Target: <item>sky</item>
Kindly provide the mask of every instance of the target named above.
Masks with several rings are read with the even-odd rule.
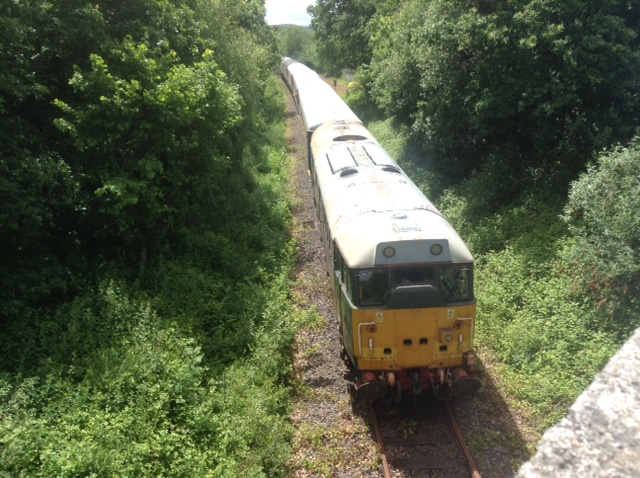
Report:
[[[309,26],[310,22],[310,18],[305,9],[310,5],[315,4],[315,0],[265,0],[266,10],[266,21],[269,25],[292,24]]]

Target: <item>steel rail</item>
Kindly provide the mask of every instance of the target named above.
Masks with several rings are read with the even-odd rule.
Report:
[[[467,446],[461,431],[456,421],[450,406],[447,402],[443,402],[446,411],[451,425],[456,435],[457,440],[459,445],[467,460],[468,466],[473,478],[482,478],[475,464],[475,462]]]
[[[472,478],[482,478],[477,468],[474,460],[467,446],[461,431],[456,421],[455,417],[451,408],[447,402],[443,402],[444,407],[450,424],[454,432],[458,444],[465,457],[469,471]],[[383,472],[385,478],[390,478],[392,477],[387,456],[384,448],[384,444],[381,430],[376,409],[373,402],[369,402],[369,407],[374,429],[376,439],[379,452],[381,456]]]
[[[370,408],[370,412],[372,419],[374,427],[376,438],[378,444],[379,452],[382,458],[382,463],[384,475],[385,478],[391,478],[391,474],[387,458],[384,450],[384,446],[381,432],[378,420],[376,411],[372,400],[369,404]]]

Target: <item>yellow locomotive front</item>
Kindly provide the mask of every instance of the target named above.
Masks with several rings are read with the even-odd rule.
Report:
[[[421,393],[428,390],[446,400],[453,393],[466,394],[475,392],[480,386],[480,382],[468,375],[474,364],[473,339],[476,306],[473,294],[473,264],[414,264],[350,270],[338,252],[336,256],[341,272],[334,275],[334,289],[340,317],[342,339],[344,347],[343,358],[347,367],[347,378],[353,381],[357,396],[370,398],[391,397],[398,399],[406,392]]]
[[[473,290],[473,257],[456,231],[362,125],[347,121],[336,121],[321,126],[312,135],[310,166],[327,258],[327,268],[333,279],[334,296],[340,321],[340,333],[344,348],[343,356],[348,369],[345,377],[352,379],[357,396],[371,398],[394,396],[398,399],[403,393],[430,390],[445,399],[453,393],[473,393],[481,383],[467,374],[474,366],[473,339],[476,305]]]

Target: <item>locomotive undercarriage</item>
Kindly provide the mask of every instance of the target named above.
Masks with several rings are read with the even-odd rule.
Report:
[[[349,390],[354,399],[371,401],[380,399],[388,403],[392,401],[399,402],[405,394],[419,395],[423,393],[430,393],[434,396],[444,401],[449,400],[454,396],[469,396],[474,394],[481,388],[482,384],[479,379],[468,375],[466,368],[472,369],[475,359],[472,352],[465,354],[465,361],[466,367],[444,368],[433,369],[425,368],[403,369],[391,371],[360,371],[355,368],[345,349],[344,348],[341,355],[344,362],[345,369],[344,378],[350,381]]]

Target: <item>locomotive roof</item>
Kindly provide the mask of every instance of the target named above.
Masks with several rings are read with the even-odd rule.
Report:
[[[329,228],[348,265],[355,268],[394,264],[437,262],[471,262],[473,258],[465,244],[450,224],[382,147],[366,128],[359,123],[340,121],[325,124],[317,129],[312,138],[312,147],[317,178]],[[391,246],[394,250],[394,255],[387,257],[383,251]],[[431,249],[435,245],[441,246],[442,252],[434,254],[439,248]]]

